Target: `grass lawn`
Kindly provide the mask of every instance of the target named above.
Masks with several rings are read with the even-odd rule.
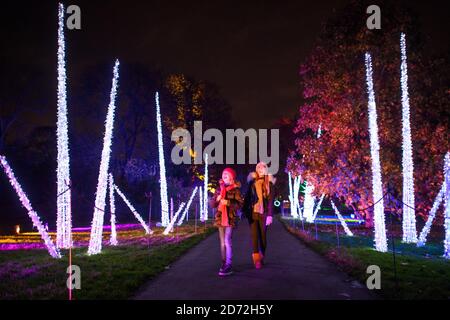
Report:
[[[81,290],[73,290],[72,299],[130,299],[140,287],[165,269],[180,256],[203,239],[216,230],[210,226],[198,228],[195,234],[193,226],[188,226],[177,227],[176,233],[169,236],[162,236],[162,228],[155,228],[153,235],[147,236],[140,230],[118,232],[119,247],[112,247],[106,244],[109,237],[104,234],[104,244],[102,253],[94,256],[87,256],[87,247],[80,247],[72,250],[72,264],[81,267]],[[68,251],[64,251],[62,259],[52,259],[45,249],[0,251],[0,300],[7,299],[68,299],[68,290],[66,286],[68,261]]]
[[[380,267],[381,273],[381,286],[380,295],[386,299],[450,299],[450,261],[443,259],[443,242],[430,240],[425,247],[418,248],[414,245],[401,243],[400,239],[395,239],[395,257],[396,263],[394,268],[394,259],[391,239],[388,240],[389,252],[385,253],[376,252],[373,248],[373,238],[370,234],[351,237],[346,236],[341,226],[339,232],[339,248],[336,233],[329,227],[318,231],[316,237],[314,225],[303,228],[281,217],[280,220],[287,229],[315,251],[323,255],[336,264],[341,269],[364,284],[369,276],[366,272],[368,265],[376,265]]]

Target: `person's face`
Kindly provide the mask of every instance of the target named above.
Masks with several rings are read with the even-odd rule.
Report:
[[[259,165],[256,169],[258,175],[261,176],[267,175],[267,166],[263,165]]]
[[[226,171],[222,173],[222,179],[224,182],[224,183],[228,185],[233,183],[233,179],[231,174],[228,172]]]

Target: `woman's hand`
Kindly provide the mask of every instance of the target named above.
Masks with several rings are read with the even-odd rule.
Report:
[[[273,221],[272,216],[267,216],[266,220],[266,224],[267,226],[271,225]]]
[[[220,204],[226,206],[228,206],[229,201],[224,199],[222,199],[221,201],[220,199]]]
[[[216,199],[217,202],[218,200],[218,203],[221,199],[222,198],[220,194],[219,194]]]

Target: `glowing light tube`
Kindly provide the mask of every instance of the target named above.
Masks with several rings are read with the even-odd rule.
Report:
[[[144,221],[141,216],[136,210],[134,207],[121,191],[117,186],[118,185],[114,185],[114,189],[123,200],[131,211],[135,217],[140,223],[144,229],[147,235],[148,234],[152,234],[154,232],[153,231],[149,229],[149,228]]]
[[[113,133],[114,115],[116,106],[115,102],[118,84],[119,73],[119,61],[116,60],[113,72],[112,86],[110,96],[110,101],[106,118],[105,127],[105,133],[99,173],[93,217],[88,252],[89,255],[97,254],[101,252],[102,244],[102,235],[104,219],[105,201],[108,182],[108,175],[112,141]]]
[[[203,193],[203,189],[201,185],[199,188],[199,207],[200,219],[202,222],[203,209],[203,205],[204,203],[203,198],[204,194]]]
[[[310,223],[314,221],[313,217],[314,213],[313,211],[314,207],[315,198],[312,194],[314,190],[314,186],[306,181],[305,191],[304,204],[303,216],[307,220],[305,221]]]
[[[425,244],[427,239],[426,239],[430,231],[432,223],[434,220],[437,210],[443,199],[445,192],[445,184],[443,184],[438,194],[435,199],[435,200],[431,209],[427,220],[426,223],[421,232],[419,238],[417,245],[418,247],[426,245]]]
[[[114,179],[111,173],[109,175],[109,187],[110,213],[111,217],[110,218],[111,229],[110,238],[110,244],[114,246],[118,244],[117,238],[116,225],[116,217],[115,213],[116,209],[115,207],[114,186]]]
[[[444,241],[444,253],[443,257],[450,260],[450,202],[450,152],[447,152],[445,157],[444,168],[444,179],[445,179],[444,183],[445,187],[444,204],[445,209],[444,214],[445,238]]]
[[[368,97],[369,129],[372,166],[372,183],[373,201],[376,202],[374,206],[374,217],[375,249],[380,252],[387,252],[387,243],[385,221],[384,206],[382,186],[381,168],[379,151],[380,149],[378,133],[377,116],[373,79],[372,62],[370,54],[366,52],[365,56],[366,78]]]
[[[312,221],[315,221],[316,218],[319,210],[320,210],[322,202],[324,198],[325,194],[322,194],[316,207],[313,214]]]
[[[295,214],[296,212],[294,209],[294,197],[292,181],[292,176],[290,172],[288,172],[289,191],[289,198],[290,206],[291,216],[295,218]]]
[[[44,242],[50,255],[54,258],[62,258],[58,248],[55,245],[51,239],[45,227],[41,221],[37,213],[33,209],[28,197],[17,180],[15,176],[13,171],[9,165],[5,157],[0,154],[0,163],[4,171],[8,178],[11,185],[16,192],[20,200],[23,207],[27,210],[28,214],[32,221],[34,227],[36,227]]]
[[[405,34],[402,32],[400,41],[401,53],[401,80],[402,102],[402,163],[403,185],[403,191],[402,196],[403,200],[403,218],[402,222],[403,232],[403,242],[408,243],[418,243],[417,235],[415,211],[414,185],[413,168],[413,155],[411,138],[410,109],[408,89],[407,59],[406,50],[406,43]]]
[[[344,230],[348,237],[349,236],[353,236],[353,234],[348,227],[345,221],[340,213],[332,200],[331,199],[331,204],[335,212],[335,213],[339,220],[341,224],[344,229]]]
[[[175,223],[178,218],[178,216],[183,209],[186,203],[182,202],[179,208],[174,215],[169,224],[166,228],[163,233],[164,235],[168,235],[172,230]]]
[[[58,84],[57,89],[57,232],[56,243],[58,248],[68,248],[72,246],[71,228],[72,228],[71,208],[70,171],[70,164],[68,140],[67,102],[66,89],[65,43],[64,30],[65,25],[64,14],[64,5],[60,3],[58,9],[58,43],[57,58],[58,62],[57,69],[57,80]]]
[[[162,124],[160,107],[159,98],[159,94],[157,91],[155,96],[156,104],[156,115],[157,125],[158,147],[159,160],[160,178],[160,183],[161,205],[161,223],[165,228],[169,222],[169,208],[168,199],[167,184],[165,164],[164,155],[163,138],[162,133]]]
[[[300,206],[299,200],[298,200],[301,183],[301,178],[300,176],[296,176],[294,179],[294,203],[294,208],[295,212],[294,214],[294,218],[298,218],[301,220],[303,220],[303,214],[301,209]]]
[[[188,214],[188,211],[195,196],[198,190],[198,187],[195,187],[191,195],[185,208],[181,217],[178,222],[178,226],[181,226],[185,218]]]
[[[204,194],[203,199],[203,215],[202,222],[208,220],[208,154],[205,154],[205,162],[204,181],[204,186],[203,190]]]

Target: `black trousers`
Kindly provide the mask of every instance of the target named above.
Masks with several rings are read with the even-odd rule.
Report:
[[[264,219],[264,215],[253,211],[252,218],[250,223],[253,253],[257,253],[261,252],[264,256],[267,246],[266,233],[267,228]]]

